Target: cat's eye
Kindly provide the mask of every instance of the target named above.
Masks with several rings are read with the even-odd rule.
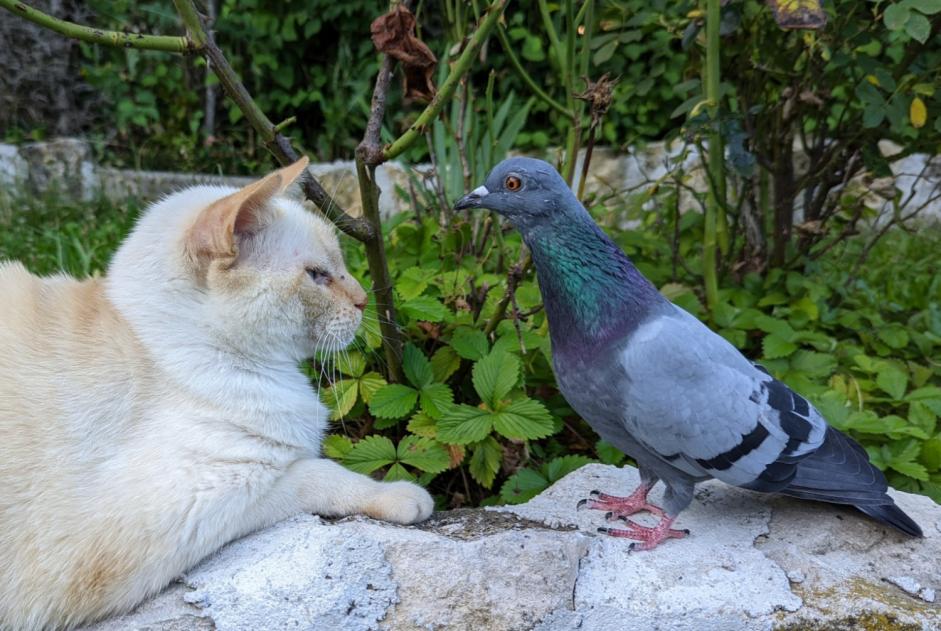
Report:
[[[519,177],[511,175],[506,178],[505,183],[505,187],[510,191],[518,191],[522,187],[522,183]]]
[[[311,278],[316,284],[324,285],[327,284],[331,281],[331,277],[329,273],[321,268],[310,267],[305,270]]]

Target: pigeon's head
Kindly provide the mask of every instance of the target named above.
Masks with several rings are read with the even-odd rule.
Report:
[[[454,209],[484,208],[492,210],[506,217],[514,226],[523,231],[558,218],[566,214],[582,210],[568,186],[557,171],[545,161],[523,157],[515,157],[504,160],[493,169],[483,185],[478,187],[456,202]]]

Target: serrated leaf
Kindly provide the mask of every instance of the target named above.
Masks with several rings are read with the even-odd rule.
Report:
[[[502,446],[490,435],[484,440],[473,446],[473,451],[468,465],[468,469],[474,479],[485,488],[490,489],[501,464],[503,451]]]
[[[497,402],[505,397],[516,384],[519,378],[520,366],[519,361],[515,355],[503,352],[493,352],[475,363],[472,373],[472,379],[475,389],[482,400],[493,408]]]
[[[445,384],[437,383],[431,383],[420,390],[420,403],[422,410],[434,419],[440,418],[453,404],[453,394],[450,387]]]
[[[929,471],[934,472],[941,471],[941,434],[938,434],[923,443],[919,460]]]
[[[890,462],[888,466],[892,469],[917,480],[926,481],[929,479],[928,472],[924,466],[919,463],[904,461],[902,462]]]
[[[361,376],[359,382],[361,399],[368,404],[372,399],[373,394],[387,384],[385,379],[381,374],[371,371]]]
[[[828,354],[805,350],[798,350],[791,356],[790,361],[791,370],[798,372],[810,378],[814,378],[829,377],[836,369],[838,363],[835,357]]]
[[[438,440],[444,443],[455,444],[466,444],[483,440],[491,431],[493,424],[493,417],[488,411],[463,404],[451,407],[443,418],[438,420]]]
[[[438,299],[430,296],[419,296],[401,303],[400,311],[407,315],[413,320],[421,320],[431,322],[440,322],[446,319],[447,314],[447,310]]]
[[[549,462],[545,469],[547,479],[550,483],[554,483],[561,479],[570,473],[580,468],[585,465],[596,461],[588,457],[580,455],[567,455],[555,458]]]
[[[436,351],[430,360],[435,381],[443,383],[455,372],[460,368],[460,358],[454,350],[449,346],[443,346]]]
[[[407,481],[414,482],[416,478],[406,469],[400,463],[396,462],[388,469],[383,479],[388,482],[395,481]]]
[[[366,361],[362,354],[356,351],[350,351],[336,354],[336,367],[342,373],[347,376],[354,377],[360,377],[364,372],[366,365]]]
[[[418,391],[408,386],[400,384],[388,384],[373,393],[369,406],[370,412],[375,416],[388,419],[399,419],[410,413],[416,404],[418,397]]]
[[[547,488],[549,484],[548,480],[538,472],[528,468],[523,468],[508,478],[501,488],[500,493],[501,499],[508,504],[520,504],[528,501]]]
[[[764,337],[762,341],[763,356],[768,359],[775,359],[789,356],[797,350],[797,345],[783,338],[776,334],[769,334]]]
[[[502,435],[508,438],[522,440],[542,438],[552,434],[555,428],[552,416],[542,404],[529,398],[523,398],[513,402],[501,411],[493,415],[493,428]]]
[[[430,276],[428,272],[418,267],[413,267],[403,271],[395,285],[397,291],[402,300],[410,300],[422,294],[429,284]]]
[[[432,382],[434,377],[430,361],[425,356],[413,343],[407,343],[403,349],[402,367],[406,377],[411,384],[417,389],[421,389]]]
[[[898,368],[892,364],[886,362],[880,369],[877,375],[876,380],[877,385],[894,399],[899,400],[904,397],[908,381],[908,376]]]
[[[400,442],[397,449],[398,461],[426,472],[439,473],[448,468],[450,461],[449,455],[444,447],[431,438],[410,435],[403,438]]]
[[[390,439],[384,436],[376,435],[370,435],[354,444],[352,449],[344,456],[343,463],[350,469],[359,473],[368,474],[384,466],[392,464],[396,459],[396,452],[395,447]]]
[[[795,334],[794,330],[787,321],[762,314],[754,317],[753,321],[755,326],[766,333],[773,334],[786,341],[791,341]]]
[[[358,381],[355,379],[344,379],[336,382],[328,388],[324,390],[321,397],[324,403],[331,411],[330,419],[334,420],[338,420],[344,417],[352,409],[356,402],[358,394]]]
[[[877,333],[880,340],[893,349],[901,349],[908,345],[909,341],[909,336],[904,327],[897,325],[889,325],[879,329]]]
[[[597,441],[595,448],[599,459],[604,464],[617,466],[623,463],[626,458],[625,454],[619,450],[612,444],[602,439],[602,440]]]
[[[450,345],[459,356],[474,361],[479,360],[486,356],[489,350],[489,343],[485,334],[480,330],[467,327],[460,327],[455,330],[451,340]]]
[[[924,102],[921,98],[916,96],[912,101],[909,114],[911,124],[916,128],[920,128],[924,126],[927,120],[927,110]]]
[[[341,460],[353,449],[353,443],[348,437],[340,435],[332,434],[325,437],[322,441],[321,446],[323,454],[330,459]]]
[[[428,415],[423,412],[417,412],[410,420],[407,426],[408,431],[419,436],[433,438],[437,438],[437,422]]]

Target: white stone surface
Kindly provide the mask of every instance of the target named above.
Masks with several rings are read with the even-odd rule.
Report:
[[[629,541],[597,534],[606,521],[601,511],[576,510],[576,502],[593,489],[624,495],[638,482],[636,470],[588,464],[524,505],[439,513],[420,527],[399,527],[359,517],[333,521],[302,515],[228,545],[136,612],[92,626],[93,631],[215,629],[230,631],[263,629],[458,630],[620,631],[627,628],[678,631],[877,628],[938,630],[941,626],[941,607],[933,598],[941,583],[941,508],[925,497],[894,492],[895,499],[926,530],[926,539],[916,540],[891,532],[853,510],[751,493],[713,482],[702,485],[692,506],[679,519],[676,526],[692,530],[688,539],[670,541],[650,552],[628,552]]]

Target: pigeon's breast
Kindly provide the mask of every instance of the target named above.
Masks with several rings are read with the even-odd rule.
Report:
[[[563,351],[553,354],[553,366],[560,390],[571,407],[603,437],[610,437],[613,432],[624,432],[623,419],[626,409],[625,393],[629,390],[629,379],[622,365],[618,360],[621,344],[612,343],[609,347],[596,349],[591,353],[573,353]]]

